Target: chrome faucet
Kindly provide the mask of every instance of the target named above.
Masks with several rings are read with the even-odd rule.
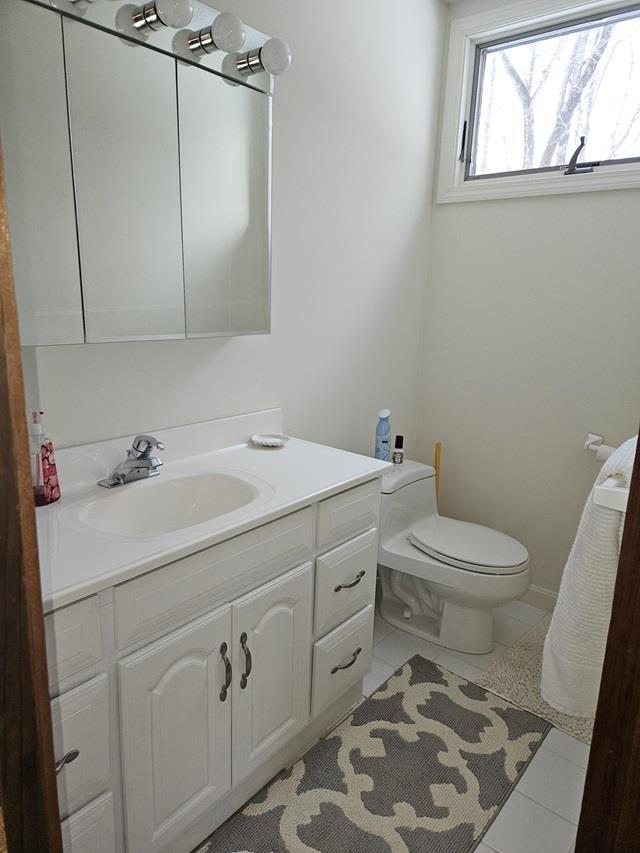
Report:
[[[127,450],[126,459],[117,466],[107,478],[98,481],[97,485],[107,488],[118,486],[134,481],[159,475],[159,469],[163,463],[158,457],[150,455],[154,449],[164,450],[164,445],[153,436],[143,434],[135,436],[131,448]]]

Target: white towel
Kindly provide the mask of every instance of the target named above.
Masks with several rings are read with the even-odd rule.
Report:
[[[557,602],[544,646],[541,685],[542,698],[557,710],[578,717],[592,718],[595,714],[616,577],[621,536],[625,515],[617,511],[594,503],[592,490],[584,508],[574,543],[564,570]],[[637,443],[637,436],[622,444],[604,464],[596,480],[596,486],[614,475],[626,484],[630,483]]]

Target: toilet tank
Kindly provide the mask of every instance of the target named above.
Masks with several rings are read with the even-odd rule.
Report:
[[[426,516],[437,514],[437,505],[435,489],[435,469],[430,466],[410,460],[406,461],[399,465],[395,465],[382,476],[382,502],[381,521],[384,528],[386,517],[394,507],[404,507],[419,511],[421,515]]]

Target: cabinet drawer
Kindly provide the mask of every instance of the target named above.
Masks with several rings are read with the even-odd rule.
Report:
[[[374,600],[377,562],[377,529],[372,529],[358,537],[330,551],[317,559],[315,594],[315,607],[314,626],[316,635],[321,636]]]
[[[374,605],[370,605],[314,645],[312,712],[315,717],[347,690],[363,678],[370,671],[373,631]]]
[[[75,749],[80,753],[73,761],[64,765],[57,778],[60,811],[61,817],[65,817],[85,805],[110,787],[108,676],[103,674],[89,682],[62,695],[51,702],[53,729],[54,753],[56,762]]]
[[[312,552],[312,514],[310,509],[305,509],[241,535],[116,587],[114,593],[117,647],[121,649],[132,643],[172,629],[216,607],[247,589],[248,585],[258,585],[309,559]]]
[[[113,798],[111,793],[107,793],[89,804],[66,820],[62,822],[61,828],[64,853],[115,853],[115,839]]]
[[[379,478],[334,496],[319,503],[317,521],[317,544],[319,548],[329,545],[337,544],[369,528],[378,526],[380,505],[380,482]]]
[[[93,596],[55,611],[45,617],[45,626],[50,694],[56,695],[62,690],[67,690],[97,673],[97,665],[102,661],[102,653],[99,609],[97,596]]]

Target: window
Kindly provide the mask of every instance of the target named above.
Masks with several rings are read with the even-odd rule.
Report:
[[[496,27],[481,30],[482,14],[452,22],[443,125],[438,201],[445,201],[640,186],[640,6],[621,8],[619,4],[590,3],[593,10],[577,19],[561,21],[561,1],[541,0],[547,11],[536,19],[505,27],[509,11],[517,22],[520,3],[483,15]],[[453,93],[457,93],[458,103],[452,103]]]
[[[593,166],[640,159],[640,9],[616,17],[584,22],[549,31],[528,34],[508,42],[478,46],[476,53],[475,84],[466,178],[552,168],[565,168],[584,135],[586,144],[578,162],[590,161]]]

